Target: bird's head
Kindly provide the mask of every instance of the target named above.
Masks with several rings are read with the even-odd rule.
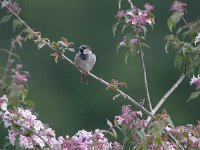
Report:
[[[91,54],[92,52],[91,53],[91,48],[87,45],[81,45],[79,48],[80,55],[81,54]]]

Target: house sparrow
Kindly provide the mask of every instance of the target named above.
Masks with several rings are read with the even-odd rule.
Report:
[[[88,71],[89,73],[92,69],[96,61],[96,57],[95,54],[92,53],[91,48],[87,45],[81,45],[79,48],[79,53],[77,53],[75,57],[75,61],[74,61],[77,67],[83,71],[82,73],[81,82],[81,83],[85,83],[89,82],[87,81],[87,77]]]

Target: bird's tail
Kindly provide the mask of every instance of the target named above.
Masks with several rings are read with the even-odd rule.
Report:
[[[84,84],[88,84],[88,82],[87,73],[82,73],[81,79],[81,83]]]

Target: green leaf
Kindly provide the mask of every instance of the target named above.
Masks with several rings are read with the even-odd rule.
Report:
[[[178,36],[180,32],[184,30],[184,29],[188,27],[187,25],[185,26],[180,27],[176,33],[177,35]]]
[[[122,33],[123,33],[125,29],[129,27],[131,25],[125,24],[124,24],[122,28]]]
[[[112,122],[107,119],[107,124],[110,128],[113,127],[113,124],[111,123]]]
[[[121,8],[121,6],[122,0],[118,0],[118,6],[120,10]]]
[[[146,135],[144,131],[138,131],[137,133],[139,136],[141,140],[141,142],[144,142],[146,138],[146,136],[144,135]]]
[[[186,58],[188,56],[186,55],[188,51],[187,51],[186,47],[182,47],[182,50],[181,48],[184,58]]]
[[[22,100],[25,101],[23,100],[27,97],[28,93],[28,90],[26,89],[24,89],[21,94]]]
[[[32,39],[32,33],[27,33],[25,37],[25,41],[28,39]]]
[[[130,56],[130,52],[126,52],[124,56],[125,62],[127,65],[128,57]]]
[[[143,30],[144,34],[144,37],[146,37],[147,28],[145,26],[141,25],[138,26]]]
[[[123,46],[119,43],[116,49],[116,53],[118,53],[119,49]]]
[[[167,20],[167,24],[170,31],[172,32],[172,29],[174,25],[172,20],[170,18]]]
[[[12,87],[11,91],[8,96],[9,103],[13,106],[16,106],[17,105],[20,98],[21,90],[18,89],[14,87]]]
[[[115,100],[122,94],[118,94],[114,96],[113,99],[114,100]]]
[[[185,102],[188,102],[192,100],[192,99],[196,99],[200,94],[200,91],[195,91],[197,92],[193,92],[190,96],[188,100]]]
[[[161,137],[162,134],[165,127],[165,123],[161,121],[155,121],[151,123],[150,123],[148,131],[148,133],[152,133],[155,138]]]
[[[150,48],[150,46],[145,43],[140,43],[140,46],[144,48]]]
[[[58,49],[59,49],[60,46],[56,43],[58,42],[53,41],[51,45],[53,48]]]
[[[20,29],[23,25],[20,20],[16,19],[14,19],[13,22],[13,33],[14,33],[16,29]]]
[[[165,52],[168,53],[169,41],[165,44]]]
[[[156,140],[159,145],[163,144],[162,143],[162,141],[161,137],[157,137]]]
[[[29,107],[34,108],[35,106],[34,102],[31,100],[25,100],[24,103],[26,105]]]
[[[71,52],[75,52],[75,49],[73,48],[69,48],[65,49]]]
[[[113,25],[112,30],[114,37],[115,35],[115,33],[117,29],[117,25],[118,26],[120,22],[117,22],[117,23]]]
[[[182,12],[174,12],[167,21],[167,24],[170,31],[172,32],[172,28],[181,20],[181,17],[185,14]]]
[[[4,16],[3,16],[0,22],[0,24],[6,22],[10,19],[12,15],[6,15]]]

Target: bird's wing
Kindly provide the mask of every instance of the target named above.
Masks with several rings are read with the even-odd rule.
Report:
[[[93,54],[90,56],[90,60],[89,58],[91,66],[93,67],[96,61],[96,56],[97,55]]]

